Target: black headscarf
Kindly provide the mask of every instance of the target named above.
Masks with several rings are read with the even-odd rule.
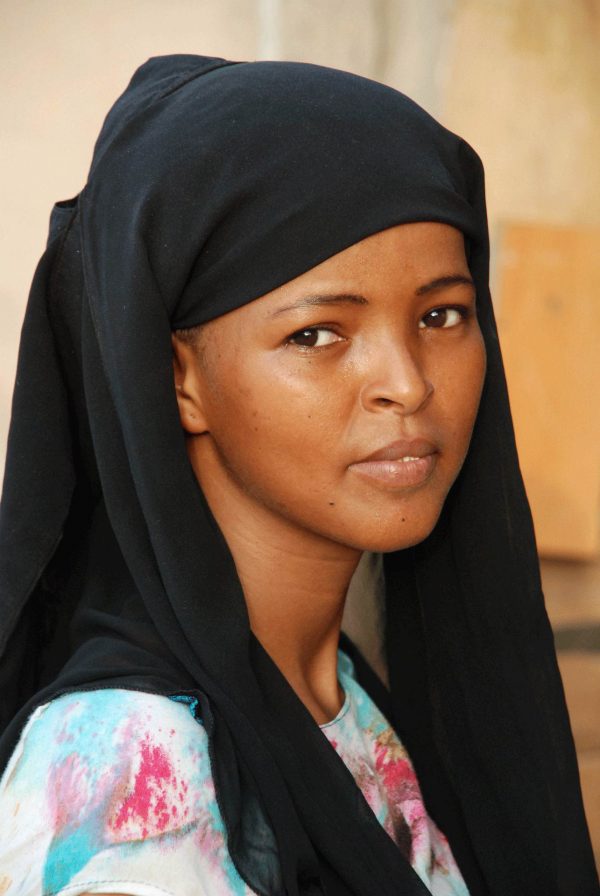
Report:
[[[487,355],[487,374],[470,450],[432,534],[418,546],[385,556],[388,693],[348,640],[361,681],[392,722],[414,761],[428,811],[445,833],[473,896],[592,896],[598,885],[584,819],[574,748],[541,588],[532,520],[520,473],[497,333],[488,287],[488,245],[482,165],[473,150],[403,95],[370,79],[316,65],[284,62],[233,62],[218,58],[175,56],[152,59],[140,68],[108,116],[97,143],[88,182],[77,199],[55,206],[48,246],[35,274],[22,334],[10,432],[0,527],[2,762],[7,760],[31,708],[65,691],[112,686],[198,695],[230,854],[242,878],[259,894],[327,893],[331,896],[417,896],[427,889],[375,817],[342,761],[252,633],[234,561],[201,492],[187,457],[173,386],[170,331],[207,321],[272,290],[373,232],[404,222],[441,220],[465,233]]]

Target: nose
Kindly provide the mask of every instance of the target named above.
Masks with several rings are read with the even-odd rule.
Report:
[[[408,346],[390,340],[383,344],[379,344],[367,363],[361,393],[361,402],[364,408],[372,412],[391,409],[402,415],[408,416],[418,411],[427,401],[435,388],[421,369],[418,358],[413,355]]]

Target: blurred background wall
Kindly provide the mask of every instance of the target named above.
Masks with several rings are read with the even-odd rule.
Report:
[[[168,0],[2,0],[0,43],[1,234],[0,251],[0,467],[3,459],[20,326],[31,276],[44,245],[51,203],[77,193],[84,184],[94,141],[107,110],[138,65],[152,55],[185,52],[245,59],[289,59],[335,66],[380,80],[405,92],[473,145],[485,163],[493,256],[492,281],[522,467],[534,515],[548,608],[554,628],[578,749],[587,813],[600,856],[600,561],[600,416],[597,335],[599,331],[600,143],[600,0]]]

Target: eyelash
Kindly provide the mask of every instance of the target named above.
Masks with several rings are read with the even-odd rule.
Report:
[[[289,336],[286,340],[287,344],[295,345],[295,347],[308,352],[319,351],[329,346],[305,346],[294,343],[293,340],[299,336],[309,333],[315,333],[321,331],[336,333],[335,328],[325,325],[306,327],[296,331]],[[460,305],[445,305],[432,308],[422,316],[421,320],[434,312],[447,311],[455,311],[459,313],[461,318],[461,323],[468,319],[471,315],[471,310],[468,306]],[[460,324],[453,324],[451,327],[424,327],[421,329],[452,329]],[[336,343],[328,343],[330,345]]]

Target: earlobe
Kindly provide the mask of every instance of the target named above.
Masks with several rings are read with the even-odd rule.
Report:
[[[199,435],[209,431],[202,404],[200,385],[196,359],[193,346],[177,338],[176,334],[172,334],[174,382],[181,424],[183,429],[190,435]]]

